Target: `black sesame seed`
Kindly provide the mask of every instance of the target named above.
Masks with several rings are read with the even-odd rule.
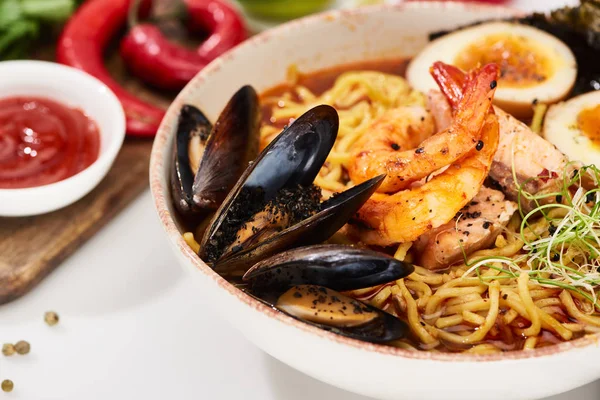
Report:
[[[400,148],[400,146],[396,143],[392,143],[391,146],[393,150],[399,150]]]
[[[420,154],[424,152],[424,148],[420,147],[416,149],[415,152],[416,154]]]
[[[562,203],[562,197],[563,199],[562,195],[556,195],[556,202],[558,203]]]
[[[586,194],[586,203],[589,203],[595,200],[595,193],[591,192]]]
[[[476,150],[478,151],[482,150],[482,149],[484,146],[484,142],[480,140],[479,140],[476,146]]]
[[[497,82],[498,81],[494,80],[490,83],[490,88],[492,89],[496,88],[497,84]]]
[[[487,221],[486,220],[483,224],[483,228],[486,229],[488,229],[491,225],[491,223]]]

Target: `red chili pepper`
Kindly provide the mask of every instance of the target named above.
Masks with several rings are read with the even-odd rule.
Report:
[[[131,0],[87,0],[78,10],[66,25],[62,33],[57,46],[57,61],[64,64],[80,69],[96,77],[108,86],[120,100],[126,114],[128,135],[144,137],[154,136],[164,115],[164,110],[145,102],[128,92],[112,78],[104,65],[103,54],[108,43],[126,23]],[[143,3],[145,10],[149,10],[149,3]]]
[[[176,43],[168,40],[157,27],[150,24],[135,24],[121,42],[120,52],[123,59],[133,74],[150,84],[163,89],[181,89],[206,65],[215,58],[246,39],[247,35],[243,20],[231,6],[220,0],[184,0],[188,16],[188,27],[190,31],[207,31],[210,35],[195,51],[187,49]]]

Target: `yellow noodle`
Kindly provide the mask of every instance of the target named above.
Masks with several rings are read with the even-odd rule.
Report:
[[[430,344],[436,342],[436,340],[421,324],[421,322],[417,308],[416,303],[402,280],[400,280],[396,282],[399,287],[407,306],[407,316],[411,329],[415,335],[417,335],[422,342],[426,344]]]
[[[464,311],[481,311],[488,310],[490,306],[490,303],[488,299],[483,299],[470,302],[447,307],[443,310],[443,315],[460,314]]]
[[[426,313],[430,314],[434,313],[437,308],[443,300],[452,297],[457,297],[473,293],[481,294],[486,291],[487,287],[483,285],[478,286],[466,287],[457,288],[451,287],[440,288],[436,291],[435,295],[432,296],[428,304],[427,303]],[[455,280],[448,283],[458,282],[458,280]]]
[[[399,245],[393,257],[400,261],[404,261],[405,258],[408,252],[412,245],[412,242],[406,242]]]
[[[198,253],[200,249],[200,245],[199,244],[195,239],[193,233],[189,232],[184,232],[183,237],[186,242],[195,253]]]
[[[535,336],[539,334],[541,327],[541,322],[539,310],[535,305],[530,295],[528,286],[529,278],[529,274],[523,271],[518,278],[518,285],[520,298],[525,307],[528,317],[531,322],[531,326],[523,330],[519,329],[518,332],[526,336]]]
[[[421,297],[425,295],[431,296],[432,295],[432,291],[430,287],[424,283],[415,281],[405,280],[405,284],[408,288],[414,292],[420,293]]]
[[[533,299],[543,299],[551,297],[557,295],[558,291],[554,289],[549,289],[545,288],[543,289],[536,289],[530,290],[530,294]]]
[[[463,296],[454,298],[447,301],[445,304],[447,307],[455,305],[460,304],[466,303],[472,301],[479,300],[482,298],[480,294],[476,293],[472,293]]]
[[[585,326],[581,324],[575,323],[564,323],[563,326],[573,332],[582,332],[585,330]]]
[[[504,316],[504,323],[508,325],[509,324],[513,322],[515,318],[519,315],[519,313],[513,309],[509,309]]]
[[[434,274],[428,271],[421,267],[415,266],[415,272],[408,276],[408,279],[423,282],[435,286],[443,284],[443,276],[439,274]],[[424,272],[424,270],[428,272]]]
[[[536,347],[538,339],[536,336],[531,336],[533,337],[528,337],[525,341],[523,348],[525,350],[532,350]]]
[[[467,310],[464,310],[462,314],[463,320],[467,322],[472,323],[476,325],[483,325],[485,322],[485,318],[480,315]]]
[[[465,353],[480,354],[494,354],[502,352],[502,350],[492,344],[482,344],[474,346],[473,347],[465,351]]]
[[[559,296],[569,315],[573,318],[581,322],[591,325],[596,326],[600,326],[600,317],[596,316],[588,315],[581,312],[577,307],[568,291],[563,290]]]
[[[438,318],[435,322],[435,326],[438,328],[443,329],[448,327],[457,325],[463,322],[463,316],[458,314],[454,314],[446,317],[442,317]]]
[[[542,328],[554,331],[565,340],[570,340],[572,337],[572,332],[566,328],[554,318],[548,314],[540,310],[539,312]],[[524,305],[520,301],[519,296],[511,292],[503,293],[507,295],[507,299],[501,299],[501,303],[503,306],[507,306],[518,312],[518,314],[524,318],[528,318],[528,315]]]
[[[462,336],[441,330],[438,330],[438,336],[442,339],[453,343],[470,344],[483,340],[494,324],[498,315],[499,309],[499,283],[495,281],[490,284],[489,288],[490,308],[483,324],[474,332],[466,336]]]
[[[534,303],[536,307],[541,308],[548,306],[556,306],[561,304],[561,302],[559,298],[558,298],[552,297],[554,298],[546,298],[535,301]]]
[[[372,305],[376,307],[381,308],[384,303],[389,297],[391,294],[391,290],[390,288],[386,286],[373,297],[370,302],[371,304]]]

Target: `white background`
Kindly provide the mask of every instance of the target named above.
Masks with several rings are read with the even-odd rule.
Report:
[[[155,216],[150,193],[146,192],[112,222],[24,298],[0,307],[0,343],[27,340],[32,344],[31,354],[24,356],[0,357],[0,380],[8,378],[14,380],[15,388],[11,394],[0,393],[0,399],[37,400],[53,399],[70,400],[140,399],[148,400],[184,399],[337,400],[366,400],[366,398],[342,391],[308,377],[275,360],[253,346],[209,309],[201,307],[198,299],[201,295],[176,263]],[[600,380],[551,400],[600,400]],[[531,2],[519,1],[516,5],[527,9],[552,7],[564,1],[547,1]],[[61,320],[58,326],[48,327],[43,320],[43,313],[49,309],[60,313]],[[506,377],[499,377],[499,384],[509,384]],[[399,372],[397,384],[402,385],[403,376]],[[423,377],[423,385],[433,384]],[[528,379],[523,376],[510,379]]]

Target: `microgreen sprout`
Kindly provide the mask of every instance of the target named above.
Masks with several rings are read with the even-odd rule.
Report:
[[[579,294],[600,309],[600,303],[596,289],[600,286],[600,189],[597,185],[600,181],[600,169],[593,165],[578,167],[572,162],[565,167],[560,188],[545,193],[531,194],[524,190],[529,180],[519,185],[519,209],[521,218],[519,237],[523,244],[521,252],[513,257],[501,257],[497,256],[481,257],[474,260],[465,260],[468,269],[463,276],[468,276],[474,272],[484,282],[500,279],[516,278],[522,273],[528,273],[531,280],[544,287],[554,287],[568,290]],[[485,275],[480,272],[481,266],[498,271],[497,275]],[[521,205],[524,200],[534,205],[533,210],[526,212]],[[557,176],[544,176],[536,178],[544,181],[550,178],[556,180]],[[519,182],[514,174],[514,182]]]

